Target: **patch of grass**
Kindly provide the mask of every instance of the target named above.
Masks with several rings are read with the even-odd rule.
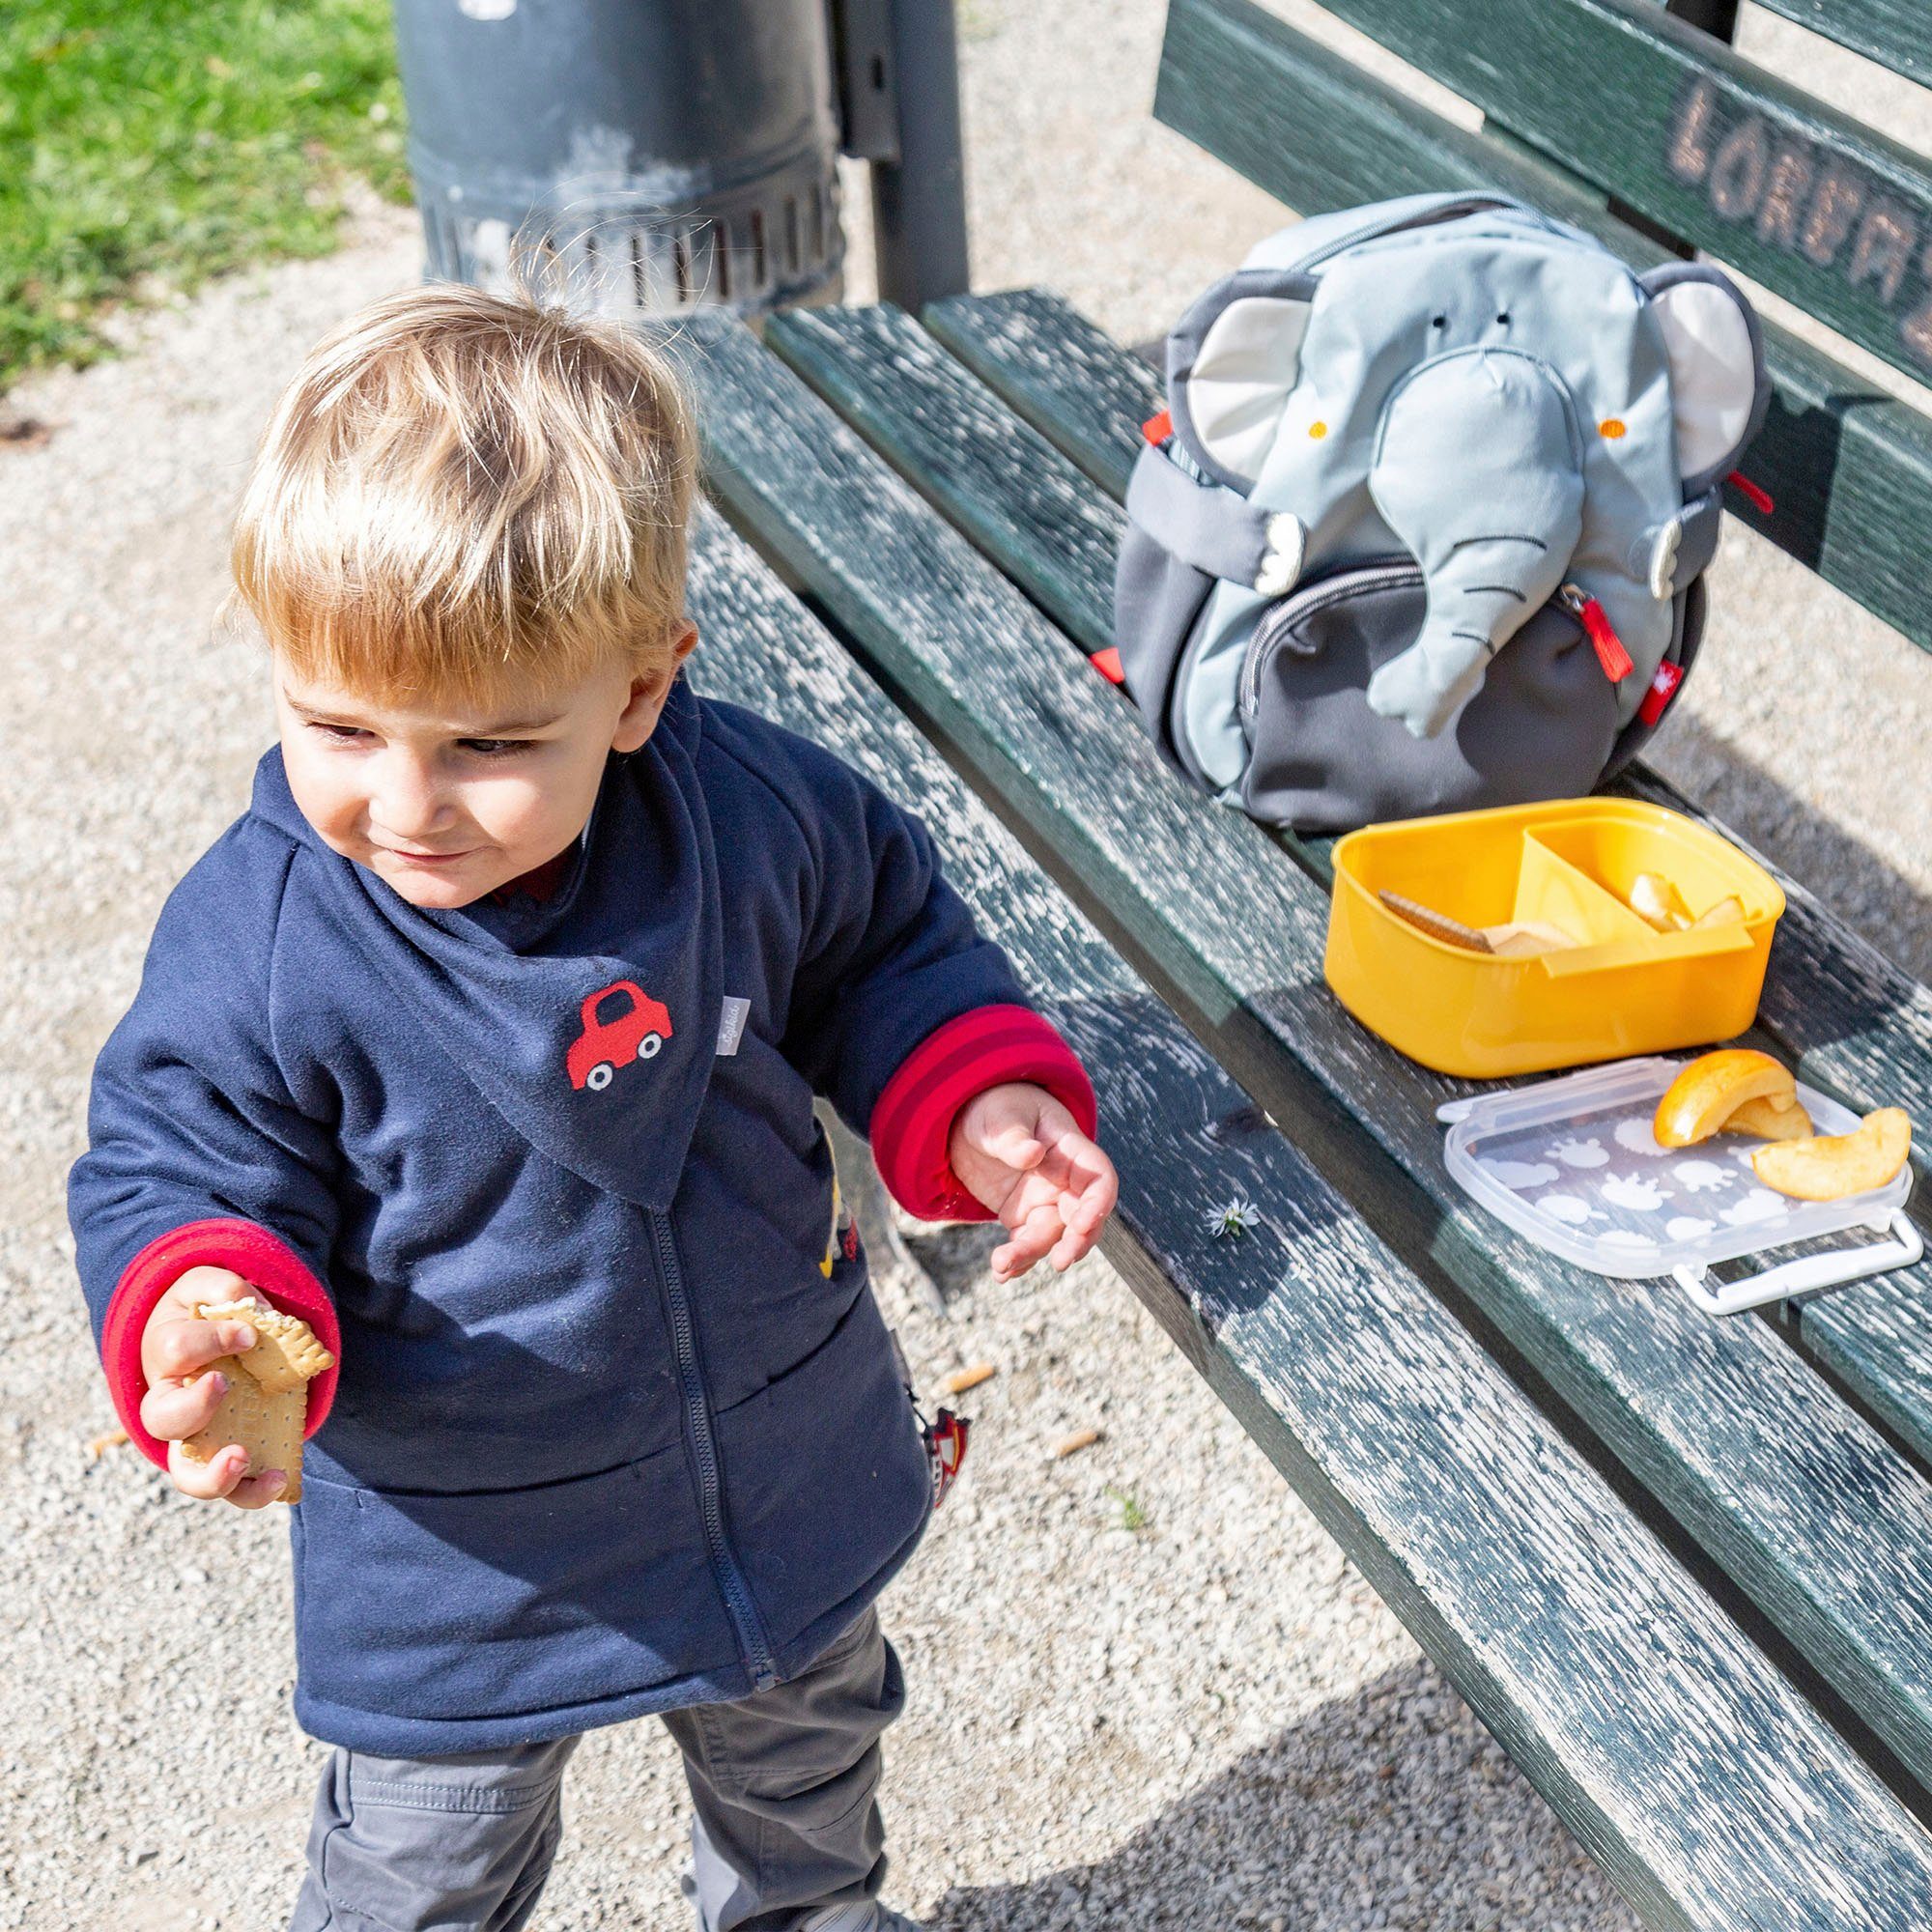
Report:
[[[1120,1506],[1121,1516],[1120,1527],[1136,1534],[1148,1526],[1150,1520],[1146,1510],[1131,1493],[1109,1487],[1103,1492]]]
[[[326,254],[335,245],[346,179],[360,174],[390,200],[409,198],[389,0],[8,0],[0,10],[0,391],[24,369],[55,360],[90,361],[107,347],[99,323],[114,305],[172,288],[187,291],[209,275],[270,259]]]

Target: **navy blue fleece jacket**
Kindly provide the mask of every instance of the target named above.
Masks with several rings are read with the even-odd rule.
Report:
[[[855,1241],[830,1245],[835,1178],[813,1094],[872,1138],[890,1185],[916,1212],[981,1217],[946,1165],[947,1131],[964,1098],[1004,1079],[1038,1080],[1094,1129],[1092,1087],[940,873],[924,827],[828,753],[736,706],[697,698],[680,679],[644,750],[611,760],[589,826],[549,896],[423,911],[321,842],[297,810],[276,752],[262,759],[251,808],[181,881],[156,926],[137,1000],[101,1053],[70,1201],[82,1283],[120,1414],[155,1461],[166,1450],[140,1427],[139,1336],[158,1296],[189,1265],[227,1265],[314,1326],[340,1363],[311,1387],[302,1498],[293,1511],[299,1722],[320,1739],[383,1754],[433,1754],[539,1739],[684,1703],[734,1698],[796,1672],[872,1600],[913,1548],[930,1507],[927,1461]]]

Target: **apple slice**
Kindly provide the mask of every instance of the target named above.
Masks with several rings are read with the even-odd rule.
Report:
[[[1661,874],[1641,871],[1634,878],[1629,897],[1631,908],[1652,927],[1662,932],[1686,929],[1692,923],[1689,908],[1675,884]]]
[[[1794,1099],[1781,1104],[1776,1094],[1745,1101],[1723,1121],[1719,1131],[1773,1141],[1793,1141],[1811,1137],[1814,1131],[1813,1123],[1804,1107]]]
[[[1793,1198],[1809,1201],[1833,1201],[1884,1187],[1898,1174],[1908,1158],[1911,1142],[1910,1119],[1901,1108],[1882,1108],[1868,1115],[1853,1134],[1773,1143],[1753,1151],[1751,1167],[1765,1186]]]
[[[1704,929],[1726,924],[1745,923],[1746,916],[1742,902],[1737,895],[1729,895],[1718,900],[1690,923],[1692,929]]]
[[[1657,1106],[1652,1132],[1661,1146],[1674,1148],[1697,1144],[1718,1132],[1741,1105],[1757,1098],[1778,1097],[1795,1106],[1795,1079],[1790,1071],[1768,1054],[1748,1049],[1721,1049],[1692,1060],[1680,1070]]]

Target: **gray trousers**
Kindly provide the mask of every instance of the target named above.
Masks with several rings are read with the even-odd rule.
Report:
[[[663,1717],[682,1751],[694,1804],[693,1867],[683,1883],[702,1932],[789,1932],[810,1910],[876,1896],[886,1866],[876,1789],[882,1769],[878,1738],[901,1710],[905,1691],[898,1661],[870,1609],[799,1677],[738,1702],[689,1707]],[[337,1748],[324,1775],[307,1849],[308,1868],[290,1924],[291,1932],[519,1932],[533,1915],[561,1834],[561,1776],[581,1738],[571,1735],[550,1743],[424,1759],[386,1758]]]

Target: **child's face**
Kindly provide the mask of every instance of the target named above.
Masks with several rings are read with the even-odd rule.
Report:
[[[615,666],[568,691],[522,703],[512,696],[486,711],[375,703],[345,687],[300,679],[276,661],[276,706],[287,779],[298,809],[329,848],[376,872],[410,903],[430,908],[463,907],[566,850],[586,823],[611,752],[638,750],[655,728],[672,679],[669,671],[641,679]],[[675,647],[680,662],[696,639],[689,627]]]

